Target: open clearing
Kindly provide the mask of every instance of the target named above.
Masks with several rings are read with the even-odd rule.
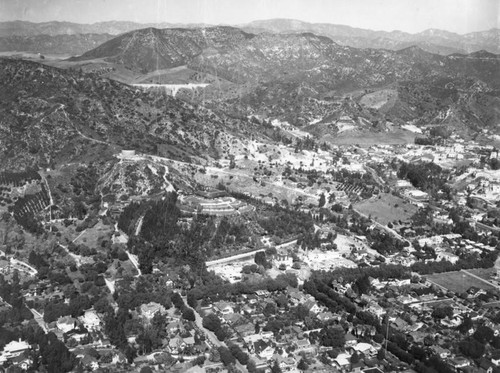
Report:
[[[415,214],[418,208],[402,199],[391,194],[381,193],[380,198],[375,197],[355,205],[354,208],[358,211],[367,215],[371,215],[376,221],[387,226],[387,223],[401,220],[403,222],[409,220],[411,216]]]
[[[462,293],[468,290],[472,286],[486,290],[493,290],[497,288],[493,284],[489,284],[487,281],[483,281],[466,272],[462,271],[455,271],[453,272],[448,272],[436,274],[428,275],[426,276],[428,280],[449,290],[458,293]]]
[[[110,240],[113,230],[113,226],[108,225],[104,225],[100,220],[95,226],[86,230],[82,234],[77,233],[76,239],[74,243],[78,245],[79,244],[84,244],[89,247],[99,247],[99,243],[107,236]]]
[[[398,96],[397,90],[385,89],[386,90],[381,90],[371,93],[365,95],[361,98],[360,103],[362,105],[370,108],[379,109],[383,108],[388,109],[394,106],[396,100]]]
[[[412,132],[400,129],[395,129],[390,132],[384,132],[362,131],[358,130],[354,131],[345,131],[335,136],[330,134],[323,136],[320,140],[321,142],[325,141],[332,144],[339,145],[352,145],[356,144],[362,147],[367,147],[375,145],[396,145],[409,143],[413,144],[416,134]]]

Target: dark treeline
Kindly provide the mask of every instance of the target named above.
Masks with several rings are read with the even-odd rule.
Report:
[[[397,174],[400,179],[408,179],[414,187],[431,192],[440,190],[444,185],[447,179],[447,175],[441,167],[431,162],[423,163],[405,163],[403,162],[400,167]]]

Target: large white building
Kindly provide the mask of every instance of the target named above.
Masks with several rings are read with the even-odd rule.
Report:
[[[17,341],[12,341],[8,343],[0,354],[0,363],[3,363],[9,360],[18,356],[22,353],[30,348],[30,345],[26,342],[20,339]]]

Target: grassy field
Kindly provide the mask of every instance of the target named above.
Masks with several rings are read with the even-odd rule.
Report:
[[[385,225],[396,220],[406,221],[417,211],[417,207],[394,195],[382,193],[380,198],[370,199],[354,205],[354,208],[358,211],[367,215],[371,215],[373,219],[380,223]]]
[[[321,138],[321,142],[324,141],[337,145],[351,145],[356,144],[362,147],[368,147],[374,145],[396,145],[401,144],[414,143],[415,134],[409,131],[398,129],[396,129],[389,132],[356,131],[347,131],[337,135],[327,135]]]
[[[368,94],[364,95],[361,99],[359,103],[364,106],[377,109],[380,109],[385,106],[389,108],[393,106],[398,96],[397,90],[385,89],[381,90]]]
[[[465,272],[461,271],[455,271],[453,272],[448,272],[430,275],[426,276],[428,280],[439,285],[444,287],[453,292],[462,293],[468,290],[472,286],[486,290],[496,289],[494,286],[471,275]],[[473,273],[480,277],[477,273]]]
[[[471,269],[467,271],[477,276],[486,280],[489,281],[492,275],[496,274],[496,270],[493,268],[479,268],[475,269]]]
[[[99,247],[99,243],[104,239],[111,240],[111,235],[114,230],[113,226],[108,225],[104,225],[100,220],[95,226],[91,228],[86,230],[82,233],[77,231],[75,238],[75,244],[84,244],[89,247]]]

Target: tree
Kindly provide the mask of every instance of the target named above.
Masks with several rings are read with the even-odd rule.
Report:
[[[249,360],[246,366],[249,373],[255,373],[257,370],[255,361],[251,360]]]
[[[196,309],[198,301],[197,303],[197,300],[195,294],[191,292],[190,291],[187,295],[187,301],[188,305],[194,309]]]
[[[345,335],[344,331],[340,328],[328,327],[324,327],[320,332],[320,341],[323,346],[332,347],[343,347],[345,342]]]
[[[282,371],[278,363],[276,362],[278,361],[275,361],[271,369],[271,373],[282,373]]]
[[[266,256],[265,252],[261,251],[256,253],[254,258],[255,262],[257,265],[261,265],[265,267],[267,263]]]
[[[260,324],[258,320],[257,320],[255,324],[255,334],[259,334],[261,329],[260,326]]]
[[[484,345],[473,338],[469,338],[464,340],[459,343],[459,348],[461,352],[465,355],[470,357],[474,359],[478,359],[479,358],[483,355],[485,350],[485,346]]]
[[[229,349],[233,355],[242,365],[246,365],[247,364],[249,359],[248,354],[247,354],[241,350],[241,349],[238,345],[234,344],[229,345]]]
[[[48,372],[67,372],[73,369],[74,365],[74,359],[63,342],[59,341],[54,333],[48,333],[40,342],[40,353],[42,358],[42,362],[47,368]]]
[[[218,316],[214,314],[208,314],[203,318],[202,325],[207,329],[213,332],[214,332],[219,329],[221,329],[221,322]]]
[[[175,292],[174,292],[171,297],[171,300],[174,305],[177,309],[182,310],[185,306],[184,302],[181,297],[179,293]]]
[[[359,294],[365,294],[369,292],[371,286],[369,278],[370,277],[366,274],[356,280],[355,284],[358,290]]]
[[[184,307],[183,311],[182,312],[182,317],[186,320],[191,321],[195,321],[195,315],[193,309],[188,307]]]
[[[473,335],[474,340],[475,339],[482,344],[484,344],[492,341],[494,337],[494,333],[492,329],[486,326],[483,325],[478,327],[476,331]]]
[[[353,364],[355,364],[359,362],[360,360],[360,358],[357,352],[355,351],[352,355],[350,359],[350,362]]]
[[[202,355],[203,356],[199,356],[194,360],[192,362],[193,366],[197,365],[201,367],[202,367],[206,359],[206,357]]]
[[[222,346],[218,348],[218,349],[220,356],[221,361],[222,361],[225,366],[228,366],[235,363],[236,359],[228,348]]]
[[[326,202],[326,198],[324,193],[323,192],[320,196],[318,204],[318,208],[319,206],[320,208],[324,206]]]
[[[453,317],[453,308],[450,306],[445,306],[441,307],[435,308],[431,315],[433,318],[442,319],[446,317],[450,317],[449,318]]]
[[[297,366],[298,369],[302,371],[306,371],[308,369],[308,365],[303,358],[299,361],[299,362]]]

